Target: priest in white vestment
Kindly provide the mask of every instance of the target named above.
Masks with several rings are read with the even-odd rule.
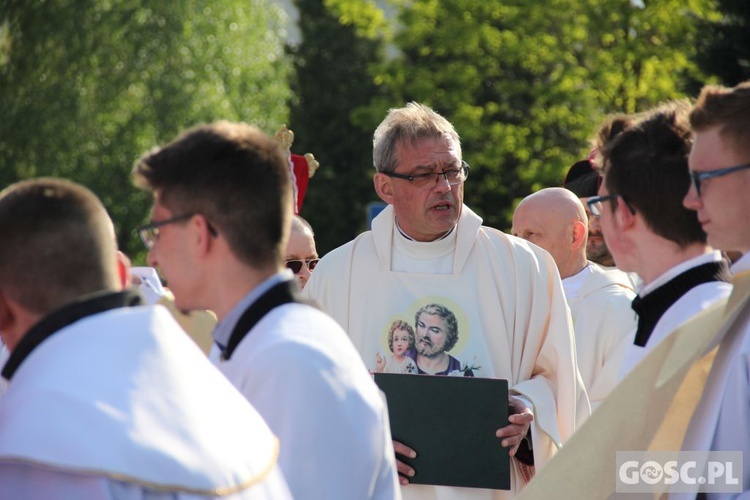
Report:
[[[498,452],[512,454],[511,491],[505,491],[410,484],[407,479],[416,473],[407,463],[399,459],[403,498],[436,499],[512,499],[536,470],[544,466],[591,410],[577,368],[572,327],[557,269],[547,253],[532,244],[482,225],[482,219],[463,204],[463,184],[470,168],[461,158],[460,139],[450,123],[428,107],[414,103],[391,111],[374,136],[375,189],[388,206],[373,220],[372,229],[323,257],[303,292],[321,304],[347,332],[370,370],[376,372],[383,352],[389,352],[388,333],[395,320],[411,323],[417,336],[413,355],[420,372],[507,379],[514,397],[509,426],[497,430]],[[396,442],[396,452],[405,457],[419,452]],[[437,314],[450,319],[450,329],[432,321]],[[429,320],[436,334],[432,337],[422,334]]]

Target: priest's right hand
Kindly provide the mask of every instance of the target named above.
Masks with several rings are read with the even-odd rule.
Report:
[[[412,459],[416,457],[416,452],[412,449],[400,442],[393,440],[393,445],[396,456],[397,469],[399,476],[399,481],[401,485],[409,485],[408,477],[413,477],[415,473],[414,469],[407,464],[399,460],[399,455]]]

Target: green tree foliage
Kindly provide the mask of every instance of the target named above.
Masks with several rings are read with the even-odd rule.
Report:
[[[369,120],[363,125],[357,125],[355,113],[376,95],[377,90],[368,71],[368,65],[378,58],[380,47],[378,38],[370,38],[357,32],[352,24],[346,23],[327,9],[322,0],[295,0],[300,13],[299,27],[302,39],[298,46],[288,48],[294,58],[295,76],[293,82],[294,98],[290,106],[291,111],[290,128],[296,133],[292,151],[299,154],[311,152],[322,165],[309,183],[308,191],[301,213],[314,227],[318,251],[323,254],[347,241],[365,229],[367,203],[377,199],[372,183],[372,134],[375,128]]]
[[[149,149],[174,137],[181,130],[194,124],[219,119],[244,120],[271,132],[288,117],[288,67],[276,32],[282,12],[262,0],[144,2],[133,0],[4,0],[0,24],[0,185],[40,175],[69,178],[87,185],[101,197],[114,219],[120,245],[125,252],[142,260],[144,253],[132,230],[146,218],[150,200],[131,185],[130,172],[134,161]]]
[[[696,73],[689,59],[694,50],[696,19],[705,15],[707,0],[645,0],[645,5],[627,0],[505,0],[498,2],[479,2],[468,0],[417,0],[401,3],[394,43],[400,54],[374,70],[376,79],[389,91],[374,100],[369,110],[378,111],[413,100],[426,103],[452,120],[462,138],[465,159],[473,166],[466,188],[466,202],[483,216],[487,224],[507,229],[515,201],[543,186],[560,185],[567,167],[587,153],[589,139],[606,113],[640,111],[664,100],[684,96],[686,76]],[[331,0],[340,5],[362,0]]]
[[[700,24],[700,37],[698,37],[697,52],[695,59],[700,68],[707,74],[718,78],[721,83],[728,86],[733,86],[750,79],[750,3],[746,0],[717,0],[718,13]],[[700,83],[695,92],[701,87]]]

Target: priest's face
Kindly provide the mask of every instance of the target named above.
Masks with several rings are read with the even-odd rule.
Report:
[[[427,357],[434,357],[444,352],[448,336],[447,326],[442,318],[437,314],[430,314],[423,311],[419,316],[416,322],[416,348],[418,353]]]
[[[385,201],[393,205],[395,216],[400,228],[409,236],[418,241],[433,241],[443,236],[456,225],[462,208],[463,198],[463,181],[451,186],[444,176],[435,176],[423,186],[406,179],[389,177],[379,172],[376,176],[376,184],[378,192]],[[437,173],[462,167],[457,147],[451,137],[445,136],[440,138],[423,138],[414,143],[408,141],[399,143],[396,148],[396,155],[398,162],[395,173],[406,175]]]

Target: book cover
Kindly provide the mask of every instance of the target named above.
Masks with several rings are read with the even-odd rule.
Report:
[[[398,457],[415,469],[415,476],[409,479],[410,483],[510,490],[510,459],[507,448],[501,447],[501,440],[495,436],[496,430],[508,424],[508,380],[483,378],[377,373],[373,375],[376,383],[386,395],[393,439],[403,443],[418,452],[415,459]]]

